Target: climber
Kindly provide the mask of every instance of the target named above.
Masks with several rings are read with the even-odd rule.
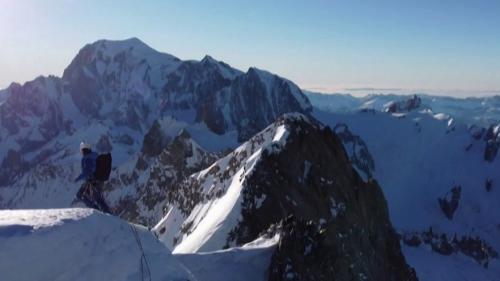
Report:
[[[87,207],[97,209],[108,214],[111,212],[102,195],[103,182],[108,178],[103,179],[103,177],[97,174],[102,174],[102,166],[101,156],[109,157],[109,166],[111,166],[111,158],[110,154],[99,155],[91,150],[90,144],[83,142],[80,145],[80,151],[82,155],[81,166],[81,174],[74,180],[77,182],[83,179],[85,181],[80,188],[76,196],[76,198],[84,203]],[[109,178],[109,170],[107,172]],[[104,165],[108,167],[108,164]]]

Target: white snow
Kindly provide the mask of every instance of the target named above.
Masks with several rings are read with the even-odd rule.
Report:
[[[196,226],[195,230],[189,235],[174,249],[173,253],[190,253],[200,251],[208,251],[220,249],[226,244],[227,235],[231,229],[236,223],[240,215],[241,195],[243,186],[238,178],[245,172],[242,168],[234,175],[226,192],[221,198],[210,201],[203,205],[198,205],[187,219],[187,221],[194,221],[202,218]],[[252,165],[252,161],[256,161],[257,157],[248,160],[248,165]],[[249,168],[246,174],[252,170]],[[260,151],[253,154],[257,155]]]
[[[288,135],[288,132],[283,124],[276,129],[276,132],[273,138],[273,142],[282,142],[286,139]]]
[[[481,265],[473,261],[471,263],[471,258],[460,254],[455,254],[448,256],[444,256],[432,251],[426,247],[410,247],[402,244],[402,250],[409,265],[415,268],[419,280],[426,281],[462,280],[466,281],[487,280],[497,280],[500,275],[500,261],[497,259],[493,260],[489,265],[487,269]]]
[[[141,244],[144,251],[152,280],[177,280],[191,278],[192,275],[183,268],[168,251],[147,229],[139,226],[133,226],[115,217],[103,214],[87,209],[52,209],[48,210],[30,210],[0,211],[0,280],[18,281],[25,280],[55,281],[60,280],[131,280],[141,280],[142,275],[141,266],[142,253],[140,249]],[[140,244],[137,242],[133,231],[137,231]]]
[[[268,279],[268,270],[272,255],[280,237],[277,235],[271,238],[259,238],[254,241],[242,246],[219,251],[189,254],[176,254],[175,257],[179,259],[199,280],[208,281],[231,281],[235,280],[244,281],[263,281]]]
[[[440,120],[445,120],[449,119],[449,116],[443,113],[437,113],[439,114],[435,114],[434,117],[435,119]]]

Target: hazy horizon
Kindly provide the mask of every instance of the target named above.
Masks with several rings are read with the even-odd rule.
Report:
[[[101,39],[120,40],[136,36],[154,49],[185,59],[201,60],[206,54],[244,71],[253,66],[270,71],[291,80],[306,90],[328,93],[340,92],[361,95],[368,93],[389,93],[394,91],[404,94],[419,92],[460,97],[500,95],[500,18],[496,13],[500,8],[500,1],[442,1],[438,3],[429,0],[411,4],[394,1],[361,4],[344,1],[319,1],[315,2],[287,1],[240,3],[225,0],[215,3],[196,1],[143,2],[123,1],[80,1],[64,0],[27,1],[0,0],[0,33],[3,42],[0,48],[0,89],[6,88],[12,82],[24,83],[42,75],[62,75],[64,69],[83,46]]]

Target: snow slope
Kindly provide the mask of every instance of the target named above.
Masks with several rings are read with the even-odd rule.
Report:
[[[61,280],[104,280],[141,280],[143,274],[149,274],[141,271],[141,264],[142,254],[134,233],[136,231],[146,258],[150,272],[151,280],[195,280],[187,271],[152,234],[143,227],[128,224],[120,219],[88,209],[49,209],[45,210],[30,210],[0,211],[0,280],[18,281],[29,280],[52,281]]]
[[[235,280],[250,281],[267,280],[268,268],[279,236],[260,238],[243,246],[219,251],[193,254],[174,255],[147,230],[141,226],[129,224],[115,217],[103,214],[92,209],[69,209],[21,210],[0,211],[0,280],[16,281],[29,280],[49,281],[66,280],[84,281],[115,280],[144,280],[179,281],[183,280],[200,281],[230,281]],[[143,259],[140,247],[144,250],[145,259]],[[135,240],[140,238],[140,244]]]
[[[416,269],[420,281],[431,281],[462,280],[466,281],[491,280],[498,280],[500,273],[500,268],[496,260],[488,269],[477,263],[471,263],[470,258],[462,254],[457,254],[449,256],[444,256],[433,251],[428,247],[418,247],[418,248],[402,245],[402,249],[408,263]]]
[[[199,279],[205,281],[219,281],[226,280],[230,281],[234,280],[245,281],[260,281],[268,280],[268,269],[276,246],[279,240],[278,235],[271,238],[259,238],[252,242],[242,246],[219,251],[187,254],[175,254],[174,256],[178,259]]]

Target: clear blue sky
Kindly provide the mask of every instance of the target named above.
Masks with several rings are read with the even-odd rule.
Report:
[[[231,1],[227,0],[197,1],[58,0],[0,0],[0,88],[4,88],[12,81],[24,82],[40,75],[54,74],[60,76],[65,68],[83,45],[101,39],[123,39],[136,36],[155,49],[172,54],[183,59],[200,59],[206,54],[243,70],[253,65],[291,79],[304,88],[330,91],[347,88],[382,88],[423,89],[475,94],[500,90],[500,1],[463,0],[447,1],[333,1],[277,0]]]

